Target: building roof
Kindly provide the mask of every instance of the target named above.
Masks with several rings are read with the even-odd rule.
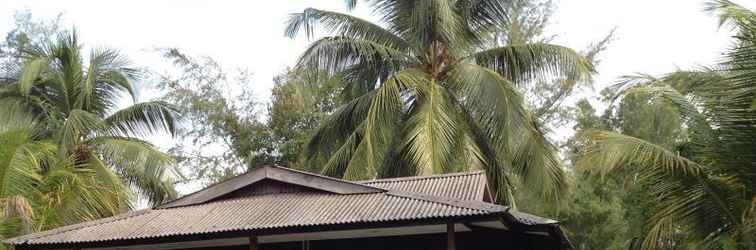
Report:
[[[326,191],[338,194],[354,194],[382,192],[386,190],[343,180],[292,169],[266,166],[254,170],[219,183],[210,186],[202,190],[184,196],[180,198],[162,205],[160,208],[168,208],[200,204],[207,202],[262,180],[274,180],[292,184]]]
[[[271,230],[339,225],[416,221],[420,220],[500,217],[522,225],[552,224],[556,221],[520,213],[509,213],[508,208],[483,201],[487,190],[485,173],[477,172],[434,176],[373,180],[361,182],[351,182],[279,167],[264,167],[183,197],[156,208],[132,212],[112,217],[27,235],[7,240],[12,245],[69,244],[146,239],[234,232],[266,232]]]
[[[475,171],[473,172],[468,172],[439,175],[395,178],[379,179],[359,182],[359,183],[387,190],[398,190],[417,193],[442,197],[447,197],[467,200],[490,201],[485,199],[488,194],[486,174],[482,171]]]

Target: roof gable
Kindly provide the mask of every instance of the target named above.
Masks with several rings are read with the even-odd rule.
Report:
[[[314,190],[337,194],[359,194],[385,192],[385,189],[324,176],[291,169],[271,166],[265,166],[222,182],[210,186],[194,193],[189,194],[180,198],[159,206],[158,209],[170,208],[194,205],[200,204],[220,199],[229,198],[253,194],[261,194],[273,192],[271,189],[298,189],[294,186],[300,187],[303,190]],[[271,180],[280,183],[284,183],[286,187],[277,187],[271,184]],[[263,185],[262,187],[256,188],[251,188],[256,185]]]

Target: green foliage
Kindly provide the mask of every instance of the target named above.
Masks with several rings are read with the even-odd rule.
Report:
[[[19,71],[22,64],[23,50],[46,43],[54,39],[62,30],[60,26],[64,16],[60,13],[54,20],[35,20],[29,10],[16,11],[13,16],[15,26],[13,30],[9,31],[6,36],[4,41],[0,42],[0,84],[11,79],[13,75]]]
[[[160,88],[167,92],[161,99],[179,108],[183,116],[184,125],[177,128],[180,139],[170,151],[178,160],[189,180],[199,180],[208,185],[239,174],[251,168],[266,164],[281,164],[297,168],[307,168],[297,159],[313,128],[317,127],[321,120],[340,103],[338,95],[343,85],[339,77],[332,77],[320,72],[288,70],[276,77],[270,104],[266,104],[258,101],[252,92],[248,90],[250,85],[250,74],[244,70],[227,71],[218,62],[208,57],[193,57],[174,49],[161,50],[164,57],[172,62],[177,73],[160,75]]]
[[[2,232],[13,232],[1,236],[6,237],[26,232],[49,229],[64,225],[113,215],[130,209],[135,200],[132,191],[156,205],[175,197],[173,185],[172,159],[138,137],[159,133],[173,134],[175,128],[176,110],[170,105],[160,102],[140,103],[121,109],[120,95],[135,98],[131,81],[138,78],[138,72],[130,67],[127,59],[111,49],[94,49],[84,63],[75,32],[61,35],[58,39],[24,49],[20,70],[4,85],[0,86],[0,145],[0,177],[0,199],[3,205]],[[24,228],[19,231],[5,230],[8,228]]]
[[[371,4],[383,23],[374,24],[350,15],[310,8],[291,15],[286,33],[291,38],[302,32],[312,39],[319,24],[332,35],[316,39],[299,59],[298,67],[343,75],[346,82],[343,96],[347,97],[347,102],[322,124],[308,144],[305,157],[309,166],[323,166],[321,171],[329,175],[351,179],[453,172],[470,169],[486,169],[489,174],[500,202],[512,205],[513,178],[529,188],[538,189],[541,196],[556,198],[566,185],[566,178],[555,148],[545,136],[538,119],[528,108],[519,87],[537,81],[547,81],[571,87],[576,83],[588,81],[593,70],[589,60],[571,49],[547,43],[528,43],[496,44],[496,38],[501,36],[499,28],[512,23],[507,14],[511,4],[501,1],[462,1],[429,0],[425,1],[376,1]]]
[[[621,198],[623,189],[620,183],[612,179],[598,180],[582,175],[575,182],[574,193],[574,199],[568,201],[570,205],[565,208],[560,216],[564,227],[569,233],[572,240],[578,249],[625,249],[626,241],[630,227],[623,218],[625,210]]]
[[[552,37],[545,36],[544,31],[548,24],[556,8],[556,6],[552,0],[512,0],[507,8],[507,15],[508,17],[504,26],[500,27],[501,31],[498,35],[498,40],[504,44],[523,44],[535,42],[549,42]]]
[[[618,178],[595,178],[580,170],[574,169],[567,174],[570,178],[568,191],[563,194],[559,203],[545,203],[539,199],[537,195],[528,189],[520,190],[516,196],[520,210],[557,219],[577,249],[625,249],[632,234],[626,214],[633,212],[632,206],[628,206],[625,201],[627,190],[624,179]],[[574,129],[578,131],[601,128],[607,129],[611,126],[608,115],[603,117],[597,117],[595,108],[585,99],[581,99],[576,105],[573,116],[575,120]],[[570,161],[574,162],[579,154],[579,148],[587,142],[578,138],[572,138],[566,142],[566,153]]]
[[[527,106],[547,130],[556,130],[566,128],[574,119],[573,114],[577,107],[571,102],[567,100],[584,94],[584,90],[592,87],[592,81],[573,81],[559,78],[555,79],[541,79],[525,82],[517,81],[517,86],[523,94]],[[533,44],[551,43],[557,36],[544,33],[557,6],[552,0],[512,0],[507,6],[507,12],[508,16],[506,24],[498,27],[496,42],[500,45]],[[607,49],[609,44],[615,39],[613,30],[603,38],[587,46],[581,53],[584,56],[596,66],[600,62],[598,55]]]
[[[649,212],[639,215],[647,219],[640,246],[645,249],[662,249],[691,247],[711,249],[751,249],[755,247],[753,208],[755,204],[754,181],[755,145],[756,113],[751,107],[755,94],[756,65],[753,60],[756,51],[753,46],[756,36],[756,13],[727,1],[716,1],[709,4],[708,10],[719,14],[723,24],[731,25],[737,33],[733,49],[728,53],[727,60],[715,70],[705,69],[698,71],[673,73],[660,78],[644,76],[630,78],[611,88],[616,97],[624,102],[639,98],[666,103],[680,114],[674,117],[665,117],[652,112],[669,112],[667,106],[648,106],[649,110],[628,107],[627,117],[640,116],[649,118],[655,125],[656,131],[649,131],[640,123],[623,125],[623,132],[639,133],[639,136],[602,131],[585,132],[582,137],[590,140],[584,147],[578,165],[592,172],[604,175],[621,173],[633,175],[647,196],[641,198],[652,201],[644,204]],[[656,132],[667,133],[669,137],[661,136]]]
[[[269,133],[259,118],[258,104],[254,99],[252,93],[248,89],[250,74],[244,70],[225,72],[221,65],[211,58],[205,57],[194,58],[175,49],[160,50],[164,57],[175,65],[175,74],[161,74],[158,87],[167,93],[160,99],[178,108],[181,112],[184,125],[177,127],[177,138],[181,138],[169,152],[176,158],[189,180],[202,179],[208,184],[234,176],[247,169],[247,162],[271,162],[270,155],[272,151]]]
[[[331,77],[322,72],[288,70],[275,78],[275,84],[272,90],[272,99],[268,111],[269,120],[267,125],[270,130],[279,154],[278,161],[286,165],[301,168],[310,168],[307,166],[302,166],[299,157],[312,133],[326,117],[342,103],[339,95],[343,86],[343,82],[340,77]]]

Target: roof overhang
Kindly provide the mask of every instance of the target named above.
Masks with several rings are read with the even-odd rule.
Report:
[[[187,235],[153,238],[71,243],[57,244],[15,244],[16,250],[31,249],[125,249],[131,250],[136,249],[158,250],[181,249],[200,247],[244,245],[251,235],[257,236],[260,243],[271,243],[310,240],[319,240],[359,238],[442,233],[446,231],[446,225],[455,224],[455,231],[461,232],[470,231],[469,225],[490,225],[501,222],[502,215],[492,216],[470,216],[454,218],[439,218],[371,223],[360,223],[337,225],[326,225],[280,228],[264,230],[242,230],[205,234]]]

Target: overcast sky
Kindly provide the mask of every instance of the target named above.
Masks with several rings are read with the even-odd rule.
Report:
[[[283,31],[288,14],[301,11],[308,7],[343,11],[343,0],[322,0],[314,1],[292,0],[267,1],[195,0],[0,0],[0,35],[13,28],[13,13],[18,10],[29,9],[36,18],[50,19],[63,12],[66,25],[77,27],[82,41],[88,46],[105,46],[119,49],[131,57],[138,66],[152,67],[164,63],[150,49],[157,47],[177,47],[189,53],[214,57],[225,66],[247,68],[254,74],[252,89],[260,98],[267,100],[274,76],[293,64],[308,42],[304,39],[294,40],[284,37]],[[558,7],[546,34],[557,36],[553,42],[580,50],[605,36],[612,28],[617,27],[616,39],[601,56],[602,62],[598,68],[597,89],[612,83],[621,75],[636,73],[662,74],[680,68],[684,69],[717,62],[729,44],[730,31],[718,28],[716,18],[702,12],[704,2],[697,0],[556,0]],[[374,20],[367,8],[360,8],[352,14]],[[753,8],[756,1],[736,1]],[[147,93],[143,90],[142,96],[155,96]]]
[[[141,66],[156,65],[158,58],[146,51],[155,47],[178,47],[190,53],[212,56],[226,66],[247,68],[254,73],[253,89],[261,98],[267,98],[272,84],[272,77],[291,65],[308,43],[305,39],[292,40],[283,36],[284,23],[289,13],[298,12],[308,7],[343,11],[343,0],[327,0],[312,1],[294,0],[274,1],[146,0],[102,0],[96,1],[74,0],[1,0],[0,8],[0,33],[12,28],[12,14],[17,10],[28,9],[38,18],[51,18],[62,12],[67,25],[76,25],[84,42],[90,46],[106,46],[120,49],[129,55]],[[598,88],[612,82],[619,76],[636,72],[658,74],[680,68],[687,68],[716,61],[727,46],[729,31],[718,29],[716,19],[702,12],[703,0],[557,0],[558,8],[547,33],[557,36],[555,43],[581,49],[601,38],[613,27],[617,27],[617,39],[602,56],[603,61],[598,70]],[[364,8],[356,10],[355,15],[369,18],[370,11]],[[738,1],[753,7],[753,1]]]

